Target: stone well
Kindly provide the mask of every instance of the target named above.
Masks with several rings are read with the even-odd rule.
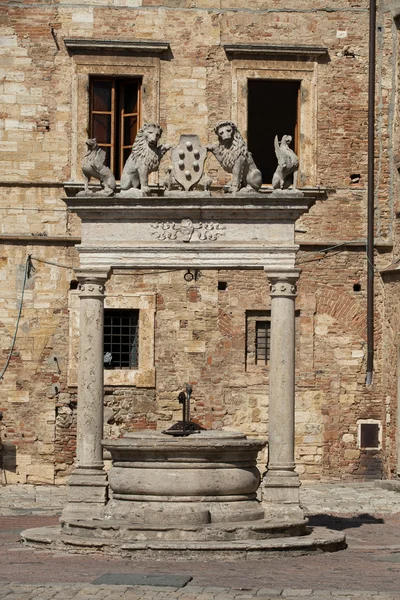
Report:
[[[261,478],[256,463],[258,453],[266,444],[265,440],[247,438],[243,433],[220,431],[205,431],[185,437],[164,436],[161,432],[142,431],[128,434],[118,440],[103,440],[103,445],[112,455],[112,466],[108,473],[110,497],[99,518],[61,519],[61,529],[44,528],[25,531],[22,535],[28,543],[42,546],[49,543],[52,547],[78,552],[99,552],[137,557],[207,558],[250,554],[254,557],[261,556],[266,552],[287,550],[292,551],[337,550],[345,547],[343,534],[326,530],[311,532],[302,516],[277,518],[266,514],[257,496]]]
[[[171,437],[158,432],[143,432],[128,434],[123,439],[103,441],[103,445],[112,455],[113,465],[108,474],[108,480],[113,495],[103,514],[108,518],[124,519],[133,524],[156,526],[162,524],[178,527],[185,525],[199,526],[210,524],[255,521],[263,518],[264,513],[255,495],[260,483],[260,474],[256,466],[257,453],[267,444],[261,440],[250,440],[240,433],[217,431],[203,431],[198,434],[186,437]],[[197,537],[201,537],[201,526]],[[191,538],[196,537],[192,532]]]

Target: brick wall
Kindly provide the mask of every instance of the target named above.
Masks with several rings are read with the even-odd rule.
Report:
[[[303,271],[299,286],[297,329],[297,457],[302,478],[362,478],[390,474],[396,463],[398,295],[396,276],[376,277],[376,353],[374,385],[365,388],[366,329],[366,257],[362,242],[366,236],[368,2],[337,2],[328,10],[325,2],[300,0],[294,8],[279,0],[251,2],[206,0],[139,0],[132,2],[122,0],[116,8],[105,1],[71,7],[67,5],[11,6],[3,13],[0,78],[0,184],[1,236],[19,236],[19,240],[4,238],[0,256],[0,335],[2,364],[6,358],[16,319],[23,266],[28,252],[44,260],[76,266],[78,257],[69,236],[79,237],[79,222],[66,214],[61,183],[79,175],[77,132],[85,133],[85,123],[76,122],[76,64],[64,46],[63,38],[79,38],[169,41],[172,53],[159,62],[159,119],[164,129],[163,140],[175,144],[181,133],[196,132],[204,143],[214,141],[213,125],[221,118],[231,118],[236,92],[232,83],[233,64],[223,51],[223,43],[298,44],[328,47],[328,55],[315,66],[316,106],[310,117],[316,123],[316,136],[312,141],[316,174],[315,182],[329,191],[297,224],[297,240],[301,245],[298,261]],[[106,434],[115,435],[138,427],[164,428],[181,416],[176,394],[188,379],[194,384],[194,417],[207,427],[240,428],[247,433],[264,436],[268,426],[268,368],[248,369],[245,363],[245,311],[269,309],[268,289],[263,272],[205,271],[197,282],[185,284],[182,272],[134,275],[115,273],[107,288],[113,291],[153,291],[157,293],[156,338],[156,388],[150,389],[106,388]],[[3,459],[9,482],[49,482],[69,471],[74,456],[76,388],[68,388],[66,377],[68,350],[68,290],[73,271],[37,262],[37,272],[28,284],[16,348],[8,372],[0,385],[8,447]],[[398,33],[384,2],[379,2],[377,39],[376,234],[380,245],[376,254],[377,266],[382,269],[399,258],[398,229],[396,222],[398,175],[394,165],[398,125],[396,106]],[[383,422],[383,449],[375,456],[357,449],[357,419],[375,418]],[[226,176],[211,156],[206,167],[216,183],[225,183]],[[286,61],[267,62],[266,58],[254,60],[254,69],[280,68],[291,69]],[[320,249],[349,241],[360,242],[324,252]],[[218,280],[227,282],[227,290],[218,292]],[[354,292],[353,284],[361,283],[361,292]],[[54,356],[58,357],[61,373],[56,368]]]

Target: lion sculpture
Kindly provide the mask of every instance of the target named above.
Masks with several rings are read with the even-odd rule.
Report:
[[[299,163],[299,159],[293,150],[289,146],[292,141],[292,137],[289,135],[284,135],[279,143],[277,135],[274,140],[275,153],[278,161],[278,165],[273,176],[272,185],[274,189],[280,189],[282,190],[288,188],[290,184],[290,175],[293,175],[293,189],[297,189],[297,178]]]
[[[208,145],[207,149],[212,152],[225,171],[232,174],[231,184],[228,187],[228,191],[233,193],[237,192],[241,189],[250,186],[253,190],[258,191],[262,184],[262,178],[261,173],[255,164],[251,154],[248,150],[245,142],[234,123],[230,121],[222,121],[217,124],[214,130],[218,137],[218,144]]]
[[[97,192],[98,195],[103,195],[110,196],[114,194],[116,187],[115,177],[108,166],[104,165],[106,154],[104,150],[99,147],[95,138],[86,140],[87,149],[82,162],[82,169],[84,177],[84,191],[80,193],[83,195],[88,195],[91,193],[88,186],[89,182],[92,177],[99,180],[102,188],[101,192]]]
[[[131,153],[126,162],[121,177],[121,190],[126,191],[132,188],[140,189],[144,195],[148,195],[150,190],[148,183],[148,178],[149,174],[158,170],[161,159],[164,155],[172,146],[168,144],[158,146],[158,142],[162,134],[162,128],[157,124],[147,123],[142,126],[137,135],[133,144]]]

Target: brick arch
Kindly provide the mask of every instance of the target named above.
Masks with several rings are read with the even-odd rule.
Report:
[[[344,328],[350,329],[366,342],[367,340],[367,320],[366,305],[358,300],[353,298],[345,292],[342,292],[331,286],[325,285],[317,288],[316,296],[317,298],[317,313],[322,314],[327,314],[341,322]],[[375,335],[377,342],[381,335],[381,326],[375,322]]]

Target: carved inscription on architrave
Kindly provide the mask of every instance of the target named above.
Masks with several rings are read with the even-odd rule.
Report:
[[[150,225],[156,230],[151,234],[161,241],[168,240],[175,241],[189,242],[193,239],[197,241],[215,241],[220,237],[225,236],[225,226],[219,224],[211,221],[195,223],[190,219],[182,219],[181,223],[166,222],[158,223]]]

